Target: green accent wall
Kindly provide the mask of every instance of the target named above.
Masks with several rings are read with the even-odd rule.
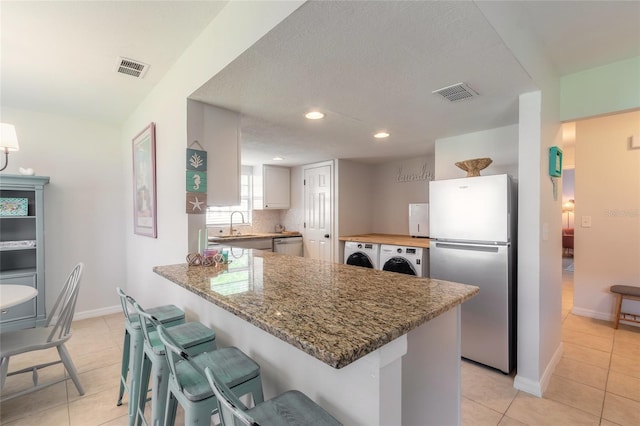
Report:
[[[617,112],[633,110],[640,108],[640,56],[564,76],[560,78],[561,89],[561,121],[567,121]]]

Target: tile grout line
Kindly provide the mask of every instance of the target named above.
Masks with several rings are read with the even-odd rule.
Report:
[[[614,332],[613,339],[611,348],[611,352],[609,358],[609,362],[607,370],[607,375],[605,385],[605,390],[604,397],[602,402],[600,420],[601,418],[600,424],[604,418],[604,410],[605,404],[607,397],[609,385],[609,380],[611,371],[613,352],[615,344],[616,334],[615,330]]]

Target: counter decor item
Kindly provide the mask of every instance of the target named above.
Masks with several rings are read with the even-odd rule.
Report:
[[[134,215],[134,233],[140,235],[157,238],[156,189],[155,146],[155,124],[151,123],[137,135],[132,139],[133,165]]]
[[[467,177],[475,177],[480,176],[480,171],[484,169],[489,166],[492,162],[492,158],[477,158],[456,162],[455,165],[461,169],[467,172]]]
[[[12,198],[4,197],[0,199],[0,216],[28,216],[28,198]]]
[[[186,150],[186,214],[205,214],[207,207],[207,153],[199,143],[198,141],[193,141]],[[200,149],[193,149],[193,145],[197,145]]]
[[[227,257],[224,256],[225,253],[217,253],[217,250],[216,253],[212,255],[202,255],[198,253],[190,253],[186,256],[186,260],[189,266],[197,266],[214,267],[227,265],[230,262]]]

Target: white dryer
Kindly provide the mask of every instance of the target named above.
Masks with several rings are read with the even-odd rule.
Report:
[[[411,247],[392,245],[388,245],[382,244],[380,250],[380,269],[386,271],[402,273],[419,277],[429,277],[429,261],[427,249],[418,247]]]
[[[350,241],[346,241],[344,251],[344,263],[350,265],[365,267],[375,269],[379,269],[379,262],[380,244],[359,242]]]

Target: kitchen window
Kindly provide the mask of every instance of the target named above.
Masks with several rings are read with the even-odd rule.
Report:
[[[207,208],[206,219],[207,226],[228,226],[231,222],[230,217],[232,212],[237,211],[242,212],[245,220],[241,223],[239,215],[234,215],[234,224],[246,224],[251,224],[252,198],[252,191],[253,171],[251,166],[242,166],[240,190],[241,190],[241,200],[240,205],[218,207],[212,206]]]

